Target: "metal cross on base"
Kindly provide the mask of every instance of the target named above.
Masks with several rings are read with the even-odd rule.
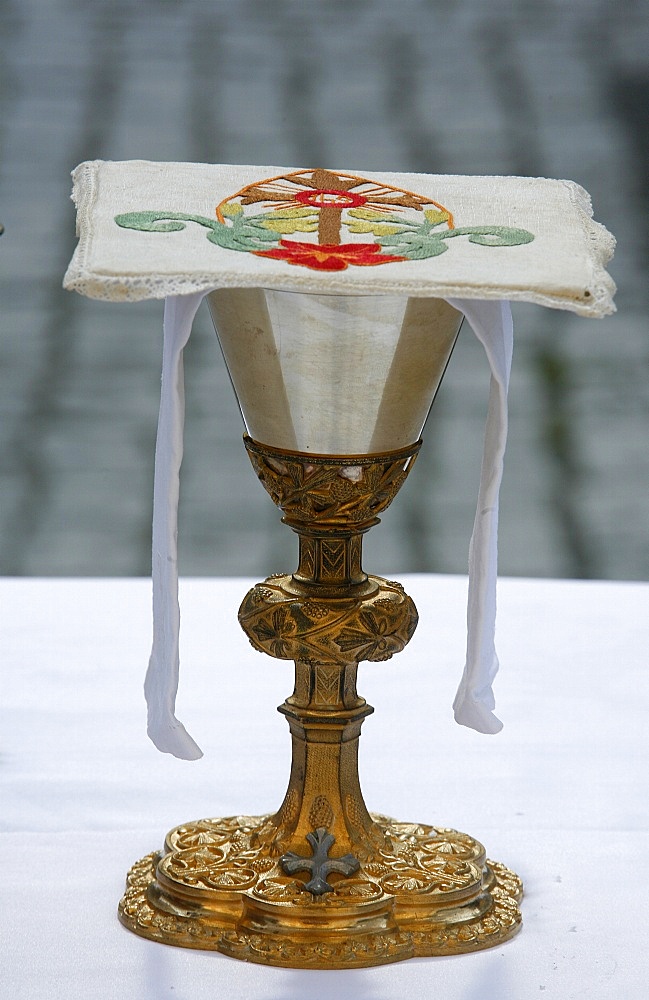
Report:
[[[360,861],[350,853],[338,858],[329,858],[328,853],[335,841],[334,836],[326,831],[323,826],[305,836],[314,851],[311,859],[289,852],[283,855],[280,859],[281,866],[285,873],[291,875],[301,871],[309,871],[313,877],[305,885],[305,889],[317,897],[334,891],[334,887],[329,884],[326,879],[330,872],[337,872],[348,878],[360,869]]]

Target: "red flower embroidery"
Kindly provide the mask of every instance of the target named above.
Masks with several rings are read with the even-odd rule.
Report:
[[[330,243],[321,245],[285,240],[280,240],[280,247],[265,251],[253,251],[256,255],[284,261],[291,264],[303,266],[318,270],[342,271],[350,264],[357,266],[367,266],[400,261],[408,258],[381,253],[381,248],[379,244],[355,243],[335,245]]]

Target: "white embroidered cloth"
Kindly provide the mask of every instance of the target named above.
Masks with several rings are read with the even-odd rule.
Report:
[[[589,195],[574,182],[550,179],[390,173],[337,174],[347,186],[349,177],[367,181],[345,191],[349,204],[345,243],[398,239],[383,246],[393,257],[407,251],[409,260],[329,270],[287,265],[287,258],[258,256],[265,247],[275,251],[278,238],[303,245],[314,238],[309,210],[317,211],[304,180],[313,172],[271,167],[170,163],[89,161],[74,170],[73,198],[77,206],[79,243],[64,280],[65,287],[97,299],[124,300],[160,298],[223,287],[257,287],[333,293],[390,292],[423,296],[519,300],[571,310],[586,316],[603,316],[613,311],[614,284],[604,269],[615,243],[604,227],[593,221]],[[498,236],[474,231],[482,229],[524,230],[534,238],[528,243],[498,245]],[[403,233],[372,233],[371,226],[395,226],[394,217],[407,227]],[[239,194],[247,185],[258,200],[243,205]],[[284,220],[283,233],[278,212],[303,213]],[[390,201],[390,186],[403,197]],[[216,217],[217,206],[222,206],[223,224]],[[302,174],[291,182],[276,179]]]
[[[604,269],[615,240],[593,220],[587,193],[573,182],[540,179],[384,174],[191,164],[113,163],[95,161],[76,168],[73,197],[78,207],[79,244],[64,280],[65,287],[99,299],[165,298],[162,392],[156,452],[153,533],[153,647],[145,684],[149,735],[160,750],[191,760],[201,756],[201,750],[174,715],[179,669],[179,623],[177,549],[177,508],[183,445],[184,400],[182,354],[204,293],[222,287],[258,287],[343,294],[378,292],[446,298],[469,322],[486,351],[492,374],[479,496],[470,548],[467,659],[454,705],[455,720],[481,732],[496,733],[503,726],[494,714],[492,683],[499,666],[495,648],[498,504],[507,430],[507,395],[513,344],[510,298],[571,310],[590,317],[612,313],[614,285]]]

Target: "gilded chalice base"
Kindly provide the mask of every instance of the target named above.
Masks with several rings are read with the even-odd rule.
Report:
[[[203,820],[175,828],[168,834],[164,852],[150,854],[136,863],[129,872],[126,891],[119,907],[120,920],[128,929],[148,939],[181,947],[214,950],[242,960],[287,968],[342,969],[380,965],[417,957],[444,956],[475,951],[499,945],[514,935],[521,924],[522,883],[518,876],[498,862],[486,861],[483,846],[472,837],[454,830],[400,822],[381,815],[371,816],[385,837],[382,846],[361,861],[360,868],[352,877],[328,875],[334,890],[318,897],[305,889],[309,873],[285,874],[273,845],[271,816],[237,817]]]
[[[239,621],[254,648],[275,658],[295,660],[295,691],[279,708],[291,731],[292,759],[288,790],[277,814],[202,820],[175,828],[167,835],[164,852],[148,855],[132,867],[118,914],[126,927],[146,938],[183,947],[216,950],[241,960],[288,968],[343,969],[380,965],[410,958],[456,954],[497,946],[512,936],[520,925],[521,880],[501,864],[486,861],[484,847],[472,837],[453,830],[397,821],[367,812],[358,777],[358,744],[363,721],[373,710],[355,690],[359,662],[387,660],[407,646],[417,624],[417,608],[399,583],[364,573],[361,563],[362,537],[394,499],[412,467],[421,442],[398,451],[370,456],[322,456],[282,452],[246,438],[246,448],[260,480],[300,538],[299,564],[295,574],[275,574],[251,589],[239,608]]]

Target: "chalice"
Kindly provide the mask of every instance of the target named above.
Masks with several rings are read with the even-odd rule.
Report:
[[[502,864],[487,860],[483,846],[467,833],[370,813],[361,794],[358,771],[359,736],[364,718],[374,711],[356,691],[358,663],[387,660],[406,646],[417,625],[417,609],[400,584],[366,573],[362,567],[362,538],[394,499],[416,462],[421,433],[458,336],[463,315],[442,299],[393,294],[319,294],[258,288],[222,288],[207,295],[209,307],[245,424],[245,446],[255,473],[299,539],[298,566],[294,573],[276,574],[253,587],[240,604],[239,621],[254,648],[270,656],[295,661],[295,690],[278,709],[288,720],[293,752],[287,791],[276,814],[204,819],[179,825],[167,835],[163,850],[146,856],[132,867],[120,908],[121,921],[137,934],[172,945],[217,950],[237,959],[291,968],[356,968],[417,957],[462,953],[498,945],[513,935],[520,925],[521,880]]]

